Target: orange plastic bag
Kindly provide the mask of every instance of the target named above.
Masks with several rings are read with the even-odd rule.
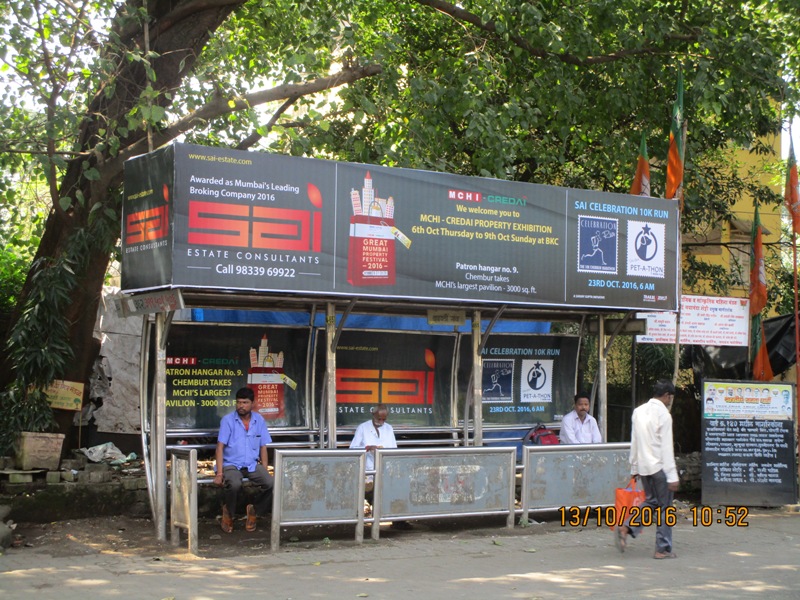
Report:
[[[637,477],[632,477],[627,487],[623,488],[616,488],[615,495],[615,516],[614,523],[608,524],[613,530],[617,524],[622,524],[631,516],[631,507],[636,507],[643,503],[645,499],[645,493],[643,489],[637,487]]]

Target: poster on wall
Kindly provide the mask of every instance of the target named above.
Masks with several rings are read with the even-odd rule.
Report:
[[[717,504],[733,506],[774,506],[797,503],[797,497],[794,413],[794,384],[753,381],[705,380],[703,385],[702,452],[702,504]]]
[[[680,343],[685,345],[742,346],[747,347],[749,343],[750,322],[749,315],[749,299],[745,298],[681,295]],[[675,344],[678,325],[676,313],[659,312],[657,313],[638,313],[637,318],[646,320],[647,335],[636,335],[636,343]]]
[[[482,394],[483,420],[484,425],[546,423],[559,421],[572,409],[576,375],[579,341],[577,337],[564,336],[492,334],[483,350]],[[459,418],[463,418],[463,399],[467,392],[472,366],[472,342],[470,337],[464,336],[461,345],[458,378],[460,400],[458,404]]]
[[[677,309],[678,263],[677,259],[678,207],[673,201],[434,172],[338,162],[176,143],[125,163],[122,248],[122,288],[127,293],[170,287],[239,290],[407,299],[429,299],[576,307],[594,307],[673,311]]]
[[[254,390],[255,402],[254,410],[263,416],[269,427],[307,427],[305,380],[307,347],[310,333],[308,329],[255,326],[233,326],[202,323],[182,324],[175,323],[171,327],[167,345],[166,372],[166,406],[167,428],[171,430],[216,429],[222,416],[235,410],[235,395],[238,388],[249,387]]]
[[[370,409],[379,403],[386,404],[389,410],[388,422],[393,426],[451,427],[452,372],[455,343],[455,334],[422,334],[386,331],[343,330],[336,351],[336,417],[338,426],[355,426],[371,418]],[[318,342],[315,354],[315,362],[317,398],[323,398],[322,387],[325,370],[325,335],[322,331],[316,338]]]

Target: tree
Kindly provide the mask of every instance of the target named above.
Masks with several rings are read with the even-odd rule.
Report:
[[[9,24],[3,58],[13,85],[5,87],[3,117],[9,127],[4,148],[36,157],[49,187],[52,208],[7,335],[7,351],[0,360],[0,387],[11,390],[0,398],[2,412],[12,418],[27,395],[29,384],[41,389],[55,378],[86,381],[91,363],[91,338],[104,274],[119,233],[120,188],[124,160],[237,112],[247,112],[253,119],[255,107],[268,101],[290,101],[379,73],[379,65],[349,66],[332,75],[285,76],[279,86],[260,90],[247,78],[246,93],[222,79],[212,58],[202,65],[196,62],[216,30],[244,0],[212,0],[208,2],[84,2],[79,4],[58,0],[8,2],[2,12]],[[226,40],[209,46],[210,57],[223,48],[229,60],[237,60],[239,47],[249,45],[256,52],[265,39],[257,36]],[[269,7],[257,14],[242,9],[242,16],[232,19],[231,31],[236,33],[240,17],[254,31],[271,22]],[[324,49],[303,63],[327,72],[333,53]],[[3,428],[0,450],[8,450],[18,422]],[[198,103],[193,80],[179,87],[186,78],[206,75],[199,83],[205,99]],[[322,32],[310,26],[302,39],[311,46]],[[181,95],[180,114],[170,118],[167,110]],[[282,13],[309,8],[285,1]],[[259,79],[266,80],[270,68],[249,69]],[[301,15],[278,17],[301,28]],[[285,61],[290,62],[290,47],[279,47]]]
[[[627,190],[642,130],[654,157],[653,188],[663,190],[663,162],[678,65],[684,68],[690,134],[687,147],[685,229],[723,217],[746,186],[706,169],[728,144],[756,146],[757,138],[780,129],[780,107],[797,102],[797,88],[781,78],[797,66],[797,20],[790,2],[765,2],[736,5],[714,2],[603,0],[593,3],[471,0],[456,4],[438,0],[349,1],[235,0],[83,0],[9,0],[0,10],[8,28],[2,35],[5,84],[0,105],[2,157],[35,167],[47,183],[52,207],[6,338],[7,351],[0,356],[0,389],[17,382],[42,386],[54,377],[84,380],[90,367],[89,347],[102,281],[118,237],[123,161],[182,136],[188,141],[614,191]]]

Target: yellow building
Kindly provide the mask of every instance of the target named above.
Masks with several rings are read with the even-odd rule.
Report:
[[[685,252],[691,252],[699,259],[707,264],[719,266],[736,275],[741,284],[729,287],[728,295],[735,297],[747,297],[749,292],[750,249],[754,208],[752,196],[737,201],[732,210],[734,217],[728,221],[720,221],[708,224],[704,230],[683,235]],[[783,195],[783,177],[774,169],[778,158],[781,154],[781,138],[777,135],[761,140],[762,144],[773,150],[774,154],[763,154],[740,149],[732,150],[730,154],[732,168],[737,177],[770,187],[779,195]],[[768,251],[769,247],[778,248],[781,241],[781,224],[784,211],[783,205],[768,205],[760,204],[759,209],[763,242],[765,246],[765,259],[768,263],[780,260],[781,253]],[[684,288],[683,294],[719,295],[708,280],[701,280],[691,289]]]

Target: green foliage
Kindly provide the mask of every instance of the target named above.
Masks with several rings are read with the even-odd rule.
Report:
[[[0,391],[0,455],[7,455],[13,452],[17,443],[19,432],[26,431],[41,432],[53,430],[55,424],[53,413],[46,396],[41,390],[31,389],[25,389],[20,383],[16,383],[5,390]]]
[[[54,259],[40,258],[32,265],[30,286],[18,320],[14,323],[6,342],[6,349],[15,366],[16,380],[12,387],[0,393],[0,454],[9,449],[9,443],[19,431],[44,431],[54,424],[52,410],[41,391],[64,373],[74,353],[69,341],[69,323],[64,317],[90,258],[98,253],[108,255],[111,243],[116,237],[118,217],[114,211],[105,210],[90,219],[88,228],[76,230],[70,238],[64,252]]]
[[[47,212],[38,196],[36,186],[13,177],[9,174],[24,167],[24,162],[17,156],[0,154],[0,167],[6,171],[0,175],[0,314],[10,314],[15,305],[41,237]]]

